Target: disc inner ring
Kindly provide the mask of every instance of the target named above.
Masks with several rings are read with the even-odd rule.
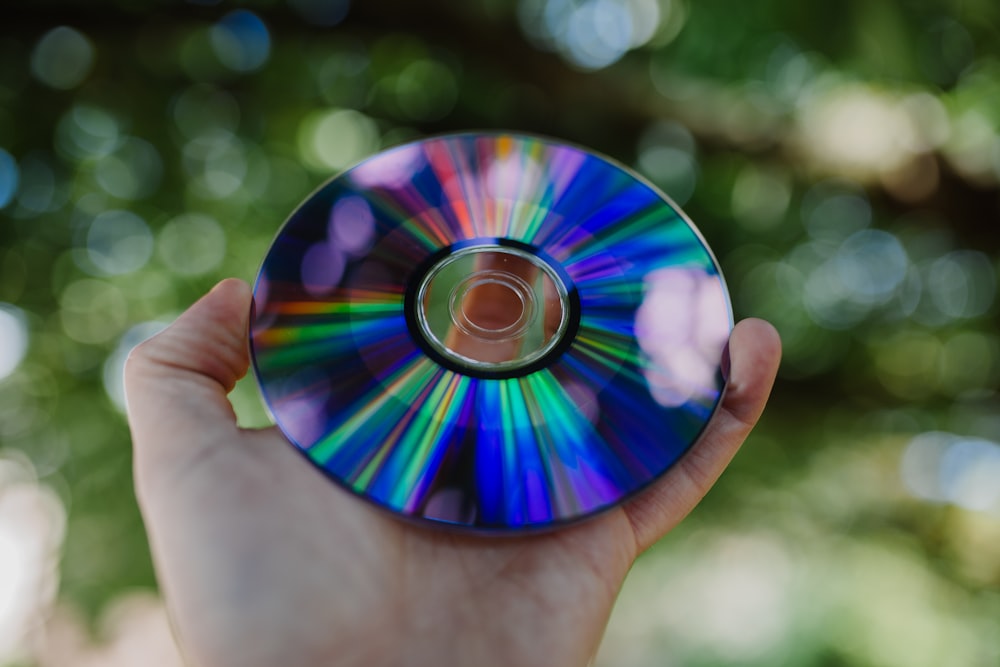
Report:
[[[558,272],[540,257],[515,247],[493,243],[486,243],[461,248],[437,260],[422,277],[414,299],[409,303],[413,309],[419,334],[435,351],[459,370],[492,371],[511,371],[529,366],[551,352],[566,336],[571,314],[569,290]]]

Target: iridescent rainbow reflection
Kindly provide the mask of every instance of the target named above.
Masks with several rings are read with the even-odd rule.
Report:
[[[290,440],[333,479],[366,498],[402,515],[483,530],[542,528],[584,517],[620,502],[664,473],[695,442],[718,404],[724,383],[719,366],[732,321],[727,292],[713,257],[695,229],[661,194],[620,166],[580,149],[533,137],[470,134],[435,138],[395,148],[370,158],[326,184],[294,213],[272,245],[257,279],[251,341],[255,372],[275,421]],[[443,366],[427,356],[405,313],[408,295],[428,259],[472,242],[530,247],[556,265],[579,299],[579,324],[543,366],[493,377]]]

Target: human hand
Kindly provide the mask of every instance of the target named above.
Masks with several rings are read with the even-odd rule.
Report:
[[[710,488],[743,442],[762,411],[775,377],[781,345],[773,327],[759,320],[742,321],[731,334],[728,386],[724,401],[698,443],[662,479],[628,503],[589,520],[545,534],[523,537],[483,538],[417,527],[394,518],[332,484],[289,445],[277,429],[247,430],[239,428],[227,394],[248,369],[246,335],[251,293],[245,282],[226,279],[183,314],[172,326],[134,349],[125,368],[128,412],[133,436],[136,492],[147,527],[158,578],[184,655],[196,667],[315,667],[331,665],[476,665],[585,665],[595,653],[616,596],[634,559],[684,518]]]

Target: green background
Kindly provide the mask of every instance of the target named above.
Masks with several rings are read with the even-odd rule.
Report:
[[[339,170],[380,149],[427,134],[470,129],[520,129],[587,145],[634,167],[684,206],[722,262],[738,317],[764,316],[782,332],[786,356],[764,420],[721,481],[690,519],[637,563],[613,615],[598,665],[939,667],[1000,665],[1000,344],[995,303],[1000,232],[1000,7],[994,0],[853,0],[834,4],[780,0],[432,0],[180,2],[10,2],[0,12],[0,665],[174,664],[131,483],[129,435],[122,411],[120,370],[126,352],[226,275],[251,280],[279,224],[308,193]],[[253,381],[242,381],[232,396],[244,425],[266,424]]]

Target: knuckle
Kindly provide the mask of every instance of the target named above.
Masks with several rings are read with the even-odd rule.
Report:
[[[155,365],[157,342],[153,339],[148,339],[133,347],[128,354],[124,364],[124,377],[127,388],[130,382],[133,383],[139,379],[149,374]]]

